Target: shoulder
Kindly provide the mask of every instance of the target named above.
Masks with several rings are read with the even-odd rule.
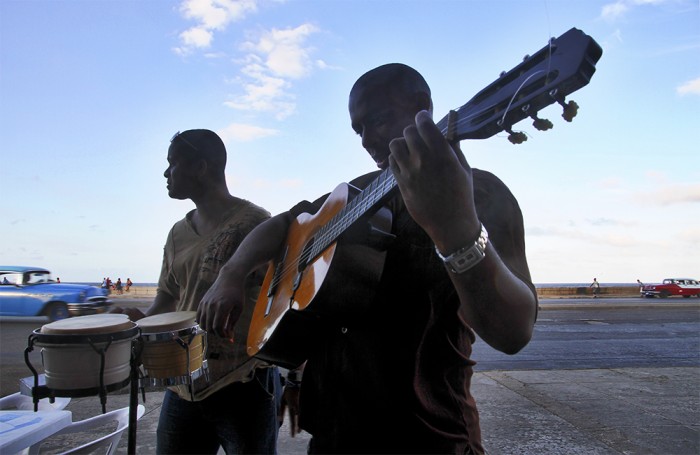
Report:
[[[505,183],[499,178],[490,172],[477,169],[473,169],[474,197],[478,216],[487,229],[491,238],[500,238],[500,243],[504,243],[506,238],[509,244],[524,236],[523,216],[517,200]]]
[[[483,191],[496,192],[512,196],[511,192],[505,183],[498,177],[491,172],[475,168],[473,168],[472,171],[475,191]]]
[[[168,239],[169,239],[181,232],[190,230],[191,222],[192,217],[195,211],[195,208],[189,212],[181,219],[175,223],[171,228],[168,235]]]
[[[240,203],[239,210],[249,215],[259,217],[261,220],[269,218],[271,216],[270,212],[263,208],[247,200],[241,200]]]
[[[241,199],[237,202],[228,215],[224,224],[226,225],[228,230],[229,229],[234,226],[239,230],[248,231],[270,218],[270,213],[263,208],[249,201]]]
[[[477,205],[477,210],[501,211],[505,208],[511,207],[514,210],[520,211],[517,200],[506,184],[499,178],[490,172],[478,169],[473,169],[474,198]]]

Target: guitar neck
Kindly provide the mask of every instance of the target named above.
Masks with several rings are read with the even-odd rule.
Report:
[[[551,104],[558,103],[564,106],[565,97],[588,84],[596,69],[596,64],[602,54],[602,49],[593,39],[580,30],[573,28],[557,38],[551,40],[548,44],[507,72],[503,72],[497,79],[479,92],[468,103],[453,111],[435,124],[451,144],[466,139],[485,139],[505,130],[509,132],[511,126],[528,117],[538,120],[536,115],[539,110]],[[344,231],[364,216],[374,214],[397,186],[393,173],[387,168],[366,188],[353,199],[317,232],[310,253],[311,261],[340,237]],[[572,119],[563,116],[568,122]]]
[[[380,173],[374,180],[319,230],[315,237],[314,243],[310,251],[310,261],[315,258],[340,237],[343,232],[364,216],[372,215],[381,206],[397,187],[397,183],[392,171],[388,168]],[[437,124],[445,137],[451,132],[452,126],[448,128],[448,124],[453,121],[450,113]]]
[[[388,167],[380,173],[370,184],[356,196],[341,210],[318,231],[314,238],[315,240],[310,252],[310,259],[313,259],[339,238],[349,227],[365,216],[371,215],[381,206],[397,187],[397,181]]]

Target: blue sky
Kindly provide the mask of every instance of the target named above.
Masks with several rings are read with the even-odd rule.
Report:
[[[595,38],[605,51],[590,84],[569,97],[581,106],[572,124],[561,120],[559,106],[549,106],[539,114],[553,121],[554,129],[539,133],[526,121],[516,126],[530,137],[526,143],[513,147],[503,133],[485,140],[461,142],[470,165],[492,171],[507,183],[518,199],[525,217],[528,257],[534,282],[615,282],[654,281],[669,276],[700,277],[700,161],[694,136],[700,124],[700,8],[697,0],[401,1],[281,0],[115,1],[1,1],[0,6],[0,177],[0,263],[48,267],[65,281],[98,281],[107,276],[143,282],[156,282],[168,228],[194,206],[189,202],[168,199],[163,174],[170,137],[178,130],[207,127],[220,133],[228,148],[227,180],[232,193],[279,213],[302,199],[312,199],[375,167],[348,124],[347,93],[356,78],[371,68],[389,62],[403,62],[421,70],[433,89],[436,120],[463,104],[504,71],[574,26]]]

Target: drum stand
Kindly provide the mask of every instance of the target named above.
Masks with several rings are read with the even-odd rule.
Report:
[[[136,440],[137,420],[138,398],[138,386],[139,378],[138,357],[135,352],[132,351],[131,363],[130,382],[129,405],[129,420],[127,432],[128,432],[128,446],[127,453],[130,455],[134,455],[136,452]],[[143,402],[145,402],[145,391],[143,394]]]
[[[104,376],[105,354],[111,344],[111,340],[104,348],[98,348],[88,339],[90,346],[100,355],[100,384],[97,389],[93,388],[73,390],[61,390],[51,389],[45,385],[45,376],[38,373],[29,360],[29,354],[34,348],[34,343],[38,336],[35,331],[29,338],[27,347],[24,352],[25,363],[33,374],[33,385],[29,386],[25,381],[31,379],[32,377],[24,378],[21,383],[21,393],[33,396],[34,409],[37,413],[39,400],[47,397],[52,404],[56,397],[79,397],[94,396],[96,392],[99,396],[103,414],[106,413],[106,397],[108,392],[119,390],[130,384],[128,434],[128,455],[136,454],[136,438],[137,422],[139,375],[138,360],[139,356],[137,343],[132,343],[130,363],[130,376],[125,382],[104,386]],[[145,391],[142,399],[145,403]]]

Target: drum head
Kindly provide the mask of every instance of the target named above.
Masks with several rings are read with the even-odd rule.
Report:
[[[196,311],[181,311],[179,312],[174,312],[158,314],[141,319],[136,322],[141,328],[142,333],[157,333],[177,330],[191,327],[195,325]]]
[[[39,331],[43,334],[80,335],[103,334],[119,332],[133,328],[136,325],[124,314],[98,314],[96,315],[91,315],[74,317],[60,320],[42,326],[41,331]]]

